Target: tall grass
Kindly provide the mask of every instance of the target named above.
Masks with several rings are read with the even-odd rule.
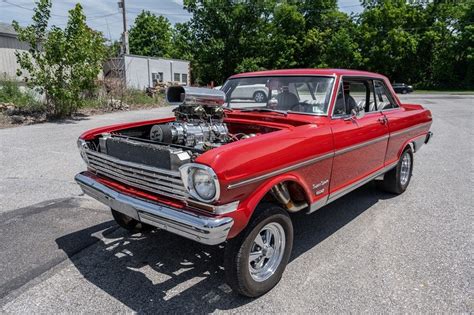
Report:
[[[0,79],[0,103],[12,103],[15,107],[25,111],[30,111],[35,112],[44,110],[44,107],[41,101],[40,102],[32,91],[27,89],[23,90],[20,88],[18,82],[13,80],[5,79]]]

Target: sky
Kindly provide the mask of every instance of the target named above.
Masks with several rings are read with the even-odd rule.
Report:
[[[119,38],[122,31],[122,19],[121,12],[117,4],[118,0],[53,0],[52,15],[49,23],[62,27],[67,23],[67,12],[78,2],[82,4],[87,20],[87,24],[93,28],[102,32],[107,39],[111,40],[115,40]],[[172,24],[186,21],[190,19],[190,15],[182,6],[182,0],[126,0],[126,6],[128,25],[131,26],[136,16],[143,10],[148,10],[158,15],[162,15],[168,18]],[[33,11],[35,0],[0,0],[0,22],[8,23],[10,24],[14,19],[22,25],[29,25]],[[358,0],[339,0],[339,6],[341,10],[348,13],[362,11]]]

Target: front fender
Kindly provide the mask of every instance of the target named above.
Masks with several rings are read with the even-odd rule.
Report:
[[[306,201],[310,202],[308,187],[299,174],[293,173],[286,173],[269,179],[260,185],[258,187],[252,194],[239,204],[238,210],[225,215],[234,218],[234,224],[227,238],[232,238],[238,235],[248,224],[257,206],[262,200],[263,198],[276,184],[288,181],[293,181],[300,185],[304,189]]]

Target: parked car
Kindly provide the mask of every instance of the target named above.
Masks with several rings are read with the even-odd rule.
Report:
[[[401,104],[386,77],[370,72],[329,69],[291,69],[238,74],[229,78],[220,90],[177,86],[168,88],[166,99],[176,107],[174,117],[106,126],[87,131],[77,140],[80,151],[88,169],[74,177],[85,193],[110,207],[114,218],[121,227],[134,232],[157,227],[204,244],[225,244],[224,266],[227,281],[233,290],[250,297],[257,297],[272,289],[280,280],[291,255],[294,234],[290,213],[299,212],[312,213],[374,179],[379,179],[379,186],[390,193],[401,194],[409,187],[413,170],[414,155],[431,137],[432,116],[429,110],[415,104]],[[239,87],[250,85],[266,87],[268,102],[254,102],[252,107],[233,101],[235,93],[240,93]]]
[[[232,101],[241,101],[252,100],[258,103],[262,103],[267,101],[268,95],[268,88],[263,84],[242,84],[235,89],[232,95]],[[218,90],[222,89],[222,86],[218,86],[213,89],[218,89]]]
[[[414,91],[412,86],[404,83],[393,83],[392,86],[395,92],[397,93],[406,94],[411,93]]]

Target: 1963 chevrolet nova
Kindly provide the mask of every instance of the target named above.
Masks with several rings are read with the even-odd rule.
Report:
[[[375,73],[333,69],[292,69],[238,74],[229,78],[220,90],[186,87],[170,87],[167,92],[167,101],[174,106],[175,117],[103,127],[85,132],[78,140],[80,152],[89,169],[77,175],[76,180],[85,193],[109,206],[117,223],[124,228],[133,231],[157,227],[204,244],[214,245],[225,243],[225,269],[228,284],[239,293],[254,297],[264,294],[278,283],[290,257],[293,240],[293,227],[289,214],[300,211],[311,213],[377,177],[382,188],[394,194],[401,194],[407,189],[412,175],[414,154],[431,138],[431,113],[420,105],[400,103],[387,78]],[[265,87],[267,94],[263,99],[239,98],[245,88],[253,89],[256,85]]]

